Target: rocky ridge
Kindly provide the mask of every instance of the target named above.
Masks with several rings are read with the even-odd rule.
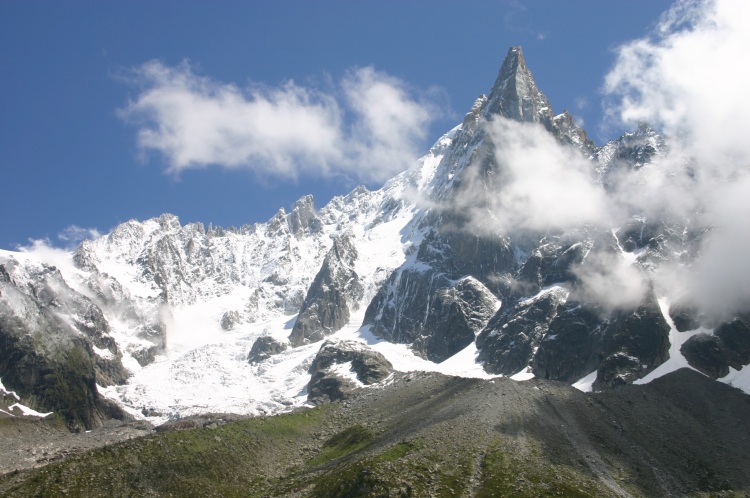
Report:
[[[490,93],[479,97],[460,125],[445,134],[415,166],[372,192],[362,186],[316,210],[312,196],[300,198],[288,214],[283,208],[267,222],[235,229],[182,223],[173,215],[122,224],[98,239],[84,242],[60,269],[26,255],[4,252],[0,256],[0,377],[6,385],[30,398],[36,407],[60,411],[73,429],[94,427],[115,412],[98,392],[160,362],[177,359],[192,368],[207,355],[207,345],[239,334],[248,345],[235,361],[258,379],[278,366],[289,375],[308,375],[321,341],[355,325],[355,317],[363,316],[363,331],[390,343],[407,345],[414,354],[438,364],[474,347],[486,374],[523,375],[572,383],[594,374],[591,388],[607,390],[645,378],[668,359],[675,334],[692,333],[681,353],[692,367],[719,379],[749,363],[746,309],[729,320],[711,321],[688,302],[663,303],[651,275],[663,265],[674,262],[689,268],[708,229],[685,220],[652,219],[636,211],[620,227],[579,225],[562,231],[503,227],[490,213],[477,222],[471,212],[490,212],[508,177],[508,165],[495,153],[502,144],[503,123],[521,123],[528,131],[543,130],[576,158],[589,163],[591,176],[606,190],[617,177],[648,169],[651,160],[669,152],[669,141],[646,125],[598,148],[566,112],[556,115],[533,79],[519,47],[510,48]],[[580,274],[596,271],[602,260],[631,267],[648,289],[640,301],[609,309],[583,293]],[[150,413],[160,411],[135,400],[144,389],[124,387],[108,391],[135,412]],[[294,391],[288,381],[277,405],[283,410],[305,398]],[[201,376],[180,369],[176,382]],[[45,384],[52,379],[63,379],[60,385]],[[193,323],[198,314],[207,321]]]
[[[742,496],[750,490],[748,409],[750,398],[738,390],[714,382],[696,372],[685,369],[673,372],[646,386],[625,386],[615,392],[587,394],[559,382],[536,379],[526,382],[459,378],[430,373],[396,374],[385,389],[364,389],[345,400],[289,414],[228,422],[219,417],[185,420],[160,432],[77,455],[39,469],[0,475],[0,496],[120,496],[124,495],[279,496],[335,497],[340,496],[555,496],[612,497],[673,496]]]

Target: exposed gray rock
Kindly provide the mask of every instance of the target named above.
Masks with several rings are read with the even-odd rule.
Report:
[[[745,365],[750,364],[750,328],[745,320],[735,317],[732,321],[723,323],[714,330],[713,334],[699,333],[689,338],[681,347],[681,351],[690,365],[710,377],[716,379],[726,376],[730,372],[729,368],[742,369]]]
[[[309,370],[311,377],[308,387],[308,401],[314,404],[318,404],[345,399],[362,385],[369,385],[382,381],[390,375],[393,369],[391,364],[383,355],[361,343],[354,341],[345,341],[333,342],[327,341],[322,345]],[[332,367],[351,363],[350,371],[357,377],[355,381],[336,372]]]
[[[631,382],[646,375],[668,358],[670,327],[663,316],[652,289],[647,293],[639,307],[631,312],[617,312],[603,333],[607,339],[606,354],[598,369],[595,388],[614,387]]]
[[[541,341],[531,363],[533,373],[537,378],[557,380],[565,382],[573,382],[597,369],[603,355],[603,342],[604,334],[602,324],[603,320],[597,311],[575,301],[568,301],[563,305],[559,306],[553,319],[549,325],[547,333]]]
[[[738,318],[734,319],[721,325],[714,330],[714,335],[722,340],[724,346],[728,356],[730,366],[738,370],[742,368],[742,366],[750,364],[750,327],[745,320]]]
[[[471,277],[466,277],[450,287],[437,290],[434,294],[426,323],[424,325],[425,335],[420,336],[414,343],[412,349],[434,362],[440,362],[452,356],[463,349],[474,341],[476,336],[484,327],[498,307],[498,299],[482,283]]]
[[[729,372],[729,360],[727,352],[721,339],[716,336],[704,333],[699,333],[689,338],[681,347],[680,351],[687,360],[690,365],[706,375],[714,379],[726,376]]]
[[[652,161],[654,157],[664,154],[669,150],[669,144],[665,137],[661,136],[645,123],[640,123],[635,131],[625,133],[619,138],[608,143],[595,152],[594,159],[598,164],[596,169],[600,181],[607,187],[616,180],[616,176],[624,171],[638,169]]]
[[[286,350],[288,346],[287,343],[280,342],[269,336],[264,336],[257,339],[253,344],[247,358],[249,363],[258,363]]]
[[[128,375],[121,363],[121,354],[109,333],[109,326],[100,309],[87,298],[73,291],[65,282],[57,268],[45,265],[23,265],[12,259],[6,259],[0,269],[0,377],[5,385],[29,401],[34,409],[44,412],[53,411],[60,414],[71,430],[79,431],[99,426],[104,420],[114,417],[122,418],[126,415],[112,403],[99,395],[96,384],[105,385],[124,382]]]
[[[234,329],[234,327],[242,321],[242,318],[239,312],[235,310],[231,310],[224,313],[221,318],[220,322],[221,328],[227,331]]]
[[[617,230],[616,235],[620,245],[627,252],[632,252],[637,249],[641,249],[650,246],[654,246],[661,232],[661,224],[650,222],[643,218],[632,218]]]
[[[308,195],[299,199],[295,204],[292,211],[288,217],[288,222],[291,233],[298,236],[311,231],[316,231],[320,229],[321,223],[317,216],[314,205],[314,200],[312,195]]]
[[[518,271],[519,281],[530,286],[523,289],[529,294],[538,292],[545,287],[555,284],[577,281],[573,270],[576,266],[581,264],[592,247],[593,243],[588,233],[573,231],[566,234],[556,235],[549,235],[542,237],[537,246],[532,252]]]
[[[669,309],[669,314],[676,328],[679,332],[683,332],[696,329],[700,327],[701,323],[699,310],[697,306],[683,302],[678,302],[671,305]]]
[[[73,259],[76,266],[89,274],[85,282],[94,302],[112,318],[116,319],[126,325],[132,330],[136,331],[136,336],[145,340],[138,344],[131,344],[127,352],[133,356],[141,366],[145,366],[154,361],[155,356],[162,353],[166,347],[166,326],[161,319],[170,314],[163,306],[164,302],[159,298],[142,301],[134,300],[123,288],[120,282],[111,275],[101,272],[97,267],[91,241],[85,240],[76,250]],[[107,238],[119,240],[133,235],[132,233],[124,234],[132,227],[130,222],[114,230]]]
[[[362,296],[363,290],[353,266],[358,254],[348,235],[344,235],[334,240],[333,245],[327,254],[319,271],[310,287],[289,338],[290,342],[294,347],[319,341],[338,330],[349,322],[350,306],[356,305]]]
[[[477,346],[480,351],[477,360],[483,363],[483,367],[488,373],[510,375],[517,373],[529,365],[540,342],[548,331],[550,323],[557,314],[559,305],[565,302],[568,292],[563,287],[555,287],[535,297],[513,302],[504,302],[502,307],[492,318],[477,338]]]
[[[363,324],[371,326],[371,331],[377,336],[394,343],[412,343],[423,334],[431,299],[435,290],[451,286],[450,269],[446,267],[444,251],[449,250],[435,234],[427,234],[418,249],[401,268],[394,271],[378,291],[366,310]]]
[[[504,60],[497,78],[483,108],[483,113],[486,118],[494,117],[499,115],[516,121],[541,123],[546,128],[563,143],[567,143],[579,147],[589,155],[597,148],[587,137],[585,132],[574,121],[571,115],[566,111],[557,116],[553,113],[552,108],[547,98],[538,88],[531,73],[526,64],[521,47],[511,47]]]

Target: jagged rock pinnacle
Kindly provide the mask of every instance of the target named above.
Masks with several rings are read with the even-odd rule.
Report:
[[[511,119],[529,122],[547,121],[553,116],[548,100],[538,89],[531,73],[526,66],[521,47],[511,47],[505,58],[496,81],[490,93],[485,110],[486,116],[499,114]]]

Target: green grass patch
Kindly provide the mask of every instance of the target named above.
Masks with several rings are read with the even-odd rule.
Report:
[[[336,434],[327,440],[322,447],[320,453],[308,461],[308,465],[319,465],[331,461],[368,446],[374,440],[374,434],[368,429],[362,425],[356,424]]]
[[[612,493],[602,489],[599,485],[591,476],[575,471],[567,466],[551,464],[547,462],[541,462],[534,458],[524,458],[504,452],[496,445],[485,456],[482,462],[482,485],[476,494],[476,498],[502,496],[527,497],[559,497],[582,498],[602,496],[607,496]]]
[[[409,442],[401,442],[388,449],[376,457],[376,462],[392,462],[403,458],[418,449],[420,447],[414,442]]]
[[[271,417],[250,419],[226,424],[212,429],[206,428],[160,433],[101,448],[57,464],[51,464],[30,474],[18,484],[2,489],[9,496],[141,496],[158,495],[189,496],[254,496],[273,495],[277,484],[274,480],[288,472],[283,466],[289,457],[297,454],[296,440],[319,429],[325,419],[326,406],[302,412]]]

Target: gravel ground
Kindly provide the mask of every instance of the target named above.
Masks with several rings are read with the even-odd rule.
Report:
[[[152,427],[149,423],[140,421],[127,423],[111,419],[104,427],[80,433],[70,433],[63,424],[53,420],[39,419],[5,418],[0,421],[0,476],[11,471],[37,468],[89,450],[152,433]]]
[[[463,379],[432,373],[394,374],[386,388],[365,388],[348,400],[294,415],[232,421],[218,416],[199,417],[166,427],[146,437],[112,444],[150,431],[127,424],[81,434],[65,434],[62,430],[39,425],[3,424],[1,448],[3,469],[12,469],[21,456],[26,467],[43,465],[55,457],[63,462],[0,477],[0,496],[53,496],[62,490],[76,496],[161,496],[165,495],[224,496],[481,496],[750,496],[750,396],[685,368],[644,386],[626,386],[615,391],[587,394],[559,382]],[[110,444],[108,452],[84,450]]]

